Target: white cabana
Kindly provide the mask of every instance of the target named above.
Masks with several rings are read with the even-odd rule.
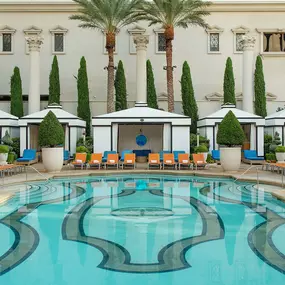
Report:
[[[94,152],[115,151],[120,152],[125,149],[138,150],[143,149],[147,149],[153,152],[158,152],[164,150],[170,151],[177,150],[183,150],[189,154],[190,148],[190,132],[191,118],[181,115],[167,112],[150,108],[137,104],[137,107],[94,117],[92,120],[94,145]],[[141,134],[147,138],[146,144],[142,146],[137,145],[136,137]]]
[[[38,142],[38,132],[39,126],[42,121],[49,111],[52,111],[56,116],[60,123],[63,125],[65,133],[65,144],[64,146],[65,150],[70,150],[71,154],[75,153],[76,149],[76,143],[79,138],[83,135],[87,123],[76,116],[63,110],[61,105],[51,105],[41,111],[25,116],[19,119],[20,135],[20,151],[22,155],[24,149],[31,148],[35,149],[39,149]]]
[[[270,115],[265,118],[265,132],[273,136],[277,131],[279,133],[283,146],[285,143],[285,110],[282,110],[280,111]]]
[[[210,141],[210,147],[209,151],[216,150],[218,149],[217,138],[218,126],[221,122],[227,113],[231,110],[237,118],[241,125],[245,133],[247,140],[244,144],[243,148],[257,151],[258,156],[264,156],[264,133],[265,119],[259,116],[244,111],[236,108],[234,105],[223,105],[220,110],[206,117],[199,120],[198,125],[199,131],[201,135],[207,137]]]
[[[0,110],[0,138],[3,138],[5,135],[5,133],[7,130],[11,138],[18,137],[19,137],[19,130],[18,121],[18,117],[14,116],[10,114]]]

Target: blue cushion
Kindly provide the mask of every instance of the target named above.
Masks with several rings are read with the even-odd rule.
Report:
[[[137,154],[135,155],[138,156],[143,156],[148,157],[149,153],[151,153],[151,150],[147,149],[144,149],[140,150],[133,150],[133,153]]]
[[[220,151],[218,150],[212,150],[212,158],[215,160],[220,160]]]
[[[247,157],[246,159],[251,160],[264,160],[264,157],[249,157],[251,156]]]
[[[107,162],[108,153],[109,154],[115,154],[118,152],[114,151],[104,151],[104,156],[103,154],[102,162]]]
[[[163,158],[164,154],[169,154],[172,152],[170,151],[160,151],[159,153],[160,157],[160,161],[163,161]]]
[[[68,150],[64,150],[63,157],[64,155],[64,161],[69,159],[70,158],[70,154]]]
[[[121,158],[120,161],[124,161],[124,158],[125,154],[130,154],[134,152],[131,150],[123,150],[121,154]]]
[[[185,151],[181,150],[176,150],[178,151],[173,151],[175,161],[178,162],[179,153],[180,154],[185,154]]]
[[[36,158],[36,150],[34,149],[25,149],[23,153],[23,154],[22,158],[17,159],[18,162],[20,162],[35,160]]]

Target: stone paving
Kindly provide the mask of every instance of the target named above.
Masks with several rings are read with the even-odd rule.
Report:
[[[247,181],[257,183],[257,178],[258,176],[259,187],[265,191],[270,192],[279,199],[285,200],[285,178],[284,181],[284,185],[282,185],[282,175],[278,173],[269,171],[263,171],[261,166],[257,166],[259,170],[254,166],[242,164],[240,170],[235,172],[224,172],[220,165],[212,164],[206,169],[196,170],[156,170],[154,169],[148,170],[146,164],[137,164],[136,169],[126,170],[118,169],[120,170],[90,169],[75,169],[70,165],[64,166],[61,172],[57,173],[47,173],[44,169],[43,164],[39,163],[27,168],[24,172],[16,175],[8,176],[0,179],[0,204],[4,202],[16,191],[22,190],[21,188],[25,189],[24,183],[28,181],[42,181],[51,178],[59,177],[82,176],[96,175],[100,176],[117,174],[146,173],[150,173],[178,175],[193,175],[202,176],[223,177],[227,177],[240,180],[238,181]]]

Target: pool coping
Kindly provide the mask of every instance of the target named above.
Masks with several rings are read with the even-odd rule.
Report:
[[[56,173],[52,174],[46,179],[57,179],[69,177],[80,177],[93,176],[97,177],[102,176],[108,176],[121,174],[125,175],[142,174],[158,174],[162,175],[185,176],[210,177],[217,178],[221,178],[236,179],[242,182],[257,182],[257,179],[253,178],[240,177],[240,175],[236,175],[232,173],[213,173],[203,172],[203,170],[191,171],[180,171],[178,172],[174,170],[137,170],[103,170],[96,172],[88,171],[77,173],[75,169],[73,173]],[[259,184],[275,186],[281,188],[280,190],[272,191],[265,191],[270,193],[276,198],[285,202],[285,190],[282,186],[282,183],[276,181],[272,181],[264,179],[259,179]],[[45,181],[45,178],[39,178],[35,179],[29,179],[21,181],[13,182],[4,185],[7,186],[17,185],[21,183]],[[2,200],[0,195],[0,206],[9,200],[14,194],[14,192],[9,195],[9,193],[4,193]]]

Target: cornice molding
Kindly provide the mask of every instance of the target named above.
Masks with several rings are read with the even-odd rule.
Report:
[[[77,4],[70,2],[60,2],[62,1],[54,2],[45,1],[41,2],[29,2],[31,1],[24,2],[20,2],[16,1],[12,3],[7,0],[0,2],[0,12],[63,12],[77,12]],[[285,12],[285,0],[284,3],[270,1],[261,3],[255,2],[242,2],[236,1],[234,2],[214,2],[209,8],[209,12]]]

